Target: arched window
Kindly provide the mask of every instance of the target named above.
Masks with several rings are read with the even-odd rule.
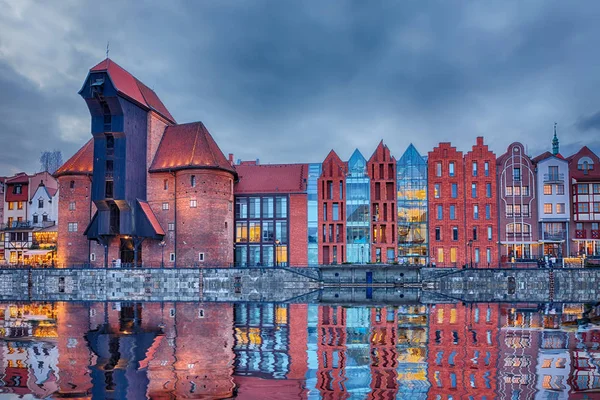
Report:
[[[585,175],[587,175],[589,171],[593,169],[593,160],[589,157],[585,156],[587,157],[583,157],[578,160],[578,170],[583,171]]]

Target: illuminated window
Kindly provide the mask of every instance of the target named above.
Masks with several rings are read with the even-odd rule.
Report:
[[[556,213],[559,214],[564,214],[565,212],[565,203],[557,203],[556,206]]]
[[[439,308],[437,311],[437,322],[438,324],[442,324],[444,321],[444,310],[443,308]]]
[[[23,202],[17,202],[17,208],[18,210],[22,210],[23,208]]]
[[[255,221],[251,221],[249,225],[249,241],[252,242],[260,242],[261,240],[261,227],[260,222]]]
[[[453,247],[450,252],[450,262],[455,263],[456,263],[457,259],[457,249]]]
[[[162,204],[162,210],[169,210],[169,203],[165,202],[163,203]]]
[[[438,263],[443,263],[444,261],[444,255],[443,248],[438,248],[438,253],[437,255]]]
[[[10,210],[14,210],[14,208],[15,202],[8,202],[8,209]]]
[[[548,184],[545,184],[543,190],[544,195],[552,195],[553,191],[552,190],[552,185]]]
[[[453,307],[450,311],[450,323],[452,324],[456,323],[457,315],[457,310],[454,308]]]
[[[440,184],[435,184],[434,187],[434,198],[440,198],[441,194],[441,189]]]
[[[247,242],[248,240],[248,227],[247,222],[236,222],[236,242]]]
[[[544,203],[544,214],[552,214],[553,208],[551,203]]]
[[[506,196],[512,196],[513,194],[513,187],[511,186],[506,186],[505,188],[505,192]]]

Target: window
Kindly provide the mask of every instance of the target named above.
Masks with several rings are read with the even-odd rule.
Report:
[[[170,252],[169,257],[170,262],[175,262],[175,253],[171,253]],[[172,313],[174,317],[174,314],[175,310],[172,310]]]
[[[523,204],[522,206],[522,210],[521,212],[522,216],[527,217],[529,217],[529,205],[527,204]]]
[[[552,185],[548,184],[544,184],[544,190],[543,188],[544,195],[552,195]]]
[[[593,193],[596,194],[600,194],[600,183],[594,183],[593,186]]]
[[[199,254],[199,256],[198,261],[200,262],[204,262],[205,260],[205,254],[202,252],[201,252],[197,254]]]
[[[76,208],[76,203],[77,202],[73,201],[69,203],[69,209],[70,211],[74,211]]]
[[[90,256],[90,261],[92,262],[96,261],[96,257],[95,253],[91,253]]]
[[[455,220],[456,218],[456,211],[455,213],[456,206],[454,205],[450,205],[450,209],[449,207],[450,213],[449,211],[451,220]]]
[[[565,203],[557,203],[556,206],[556,213],[559,214],[564,214],[565,212]]]
[[[491,250],[492,249],[488,248],[486,250],[486,260],[488,264],[491,263]]]
[[[513,167],[513,180],[516,181],[520,181],[521,179],[521,169],[519,167],[515,167],[514,169]]]
[[[343,181],[340,181],[339,184],[339,199],[342,200],[343,198]]]
[[[457,249],[453,247],[450,252],[450,260],[452,263],[456,263],[457,259]]]
[[[442,220],[443,218],[443,206],[441,205],[437,205],[437,218],[438,220]]]
[[[451,197],[453,198],[457,198],[458,196],[458,185],[456,183],[452,183],[451,186]]]
[[[592,225],[592,230],[599,230],[599,224],[598,222],[594,222],[590,225]]]
[[[78,228],[78,223],[74,222],[70,222],[69,224],[68,222],[68,231],[71,232],[77,232]]]
[[[477,198],[477,185],[476,183],[472,183],[471,188],[471,194],[472,198]]]
[[[44,206],[44,201],[41,197],[39,200],[38,198],[38,208],[43,208]]]
[[[443,263],[444,261],[444,255],[443,248],[439,248],[438,247],[437,256],[438,263]]]
[[[522,186],[522,195],[524,196],[528,196],[530,195],[529,190],[529,186]]]
[[[276,218],[287,218],[287,197],[283,197],[279,196],[281,197],[276,197]]]
[[[548,169],[549,179],[553,181],[555,181],[559,179],[558,166],[549,166]]]
[[[435,230],[435,239],[436,241],[440,241],[441,239],[441,229],[440,227],[436,227]]]
[[[513,189],[512,191],[513,187],[511,186],[506,186],[505,189],[505,195],[508,196],[512,196],[513,194]]]
[[[452,240],[457,241],[458,239],[458,227],[452,227]]]
[[[513,189],[513,194],[516,196],[520,196],[521,194],[521,187],[519,186],[514,186]]]
[[[492,186],[490,182],[486,183],[486,196],[487,198],[491,198],[492,196]]]
[[[263,221],[263,223],[262,238],[263,242],[273,242],[274,240],[274,222],[272,221]]]
[[[556,194],[559,195],[563,195],[565,194],[564,189],[564,184],[560,184],[556,185]]]
[[[247,242],[248,240],[248,226],[247,222],[236,222],[236,242]]]
[[[580,194],[589,194],[589,188],[588,184],[578,184],[577,187],[577,193]]]
[[[252,242],[260,242],[261,240],[261,226],[260,222],[256,221],[251,221],[249,224],[249,241]]]
[[[287,237],[287,221],[277,221],[276,224],[276,242],[277,240],[281,243],[287,243],[288,238]]]
[[[492,228],[490,225],[487,229],[487,238],[488,240],[492,240]]]
[[[13,194],[22,194],[22,185],[19,184],[15,185],[15,186],[13,190]]]
[[[455,164],[454,162],[450,162],[449,165],[449,175],[450,177],[454,177],[455,175]]]
[[[441,194],[441,191],[440,184],[434,184],[434,198],[440,198]]]
[[[14,208],[15,202],[9,202],[8,205],[8,210],[14,210]]]
[[[36,223],[38,223],[38,219],[39,219],[37,214],[34,214],[33,217],[33,221],[34,225]]]
[[[478,172],[477,167],[477,163],[478,162],[474,161],[472,163],[472,174],[475,178],[476,177]]]
[[[73,180],[71,180],[69,184],[70,189],[73,189],[75,186],[75,181]]]
[[[162,205],[162,210],[169,210],[169,203],[165,202],[163,202]]]
[[[553,210],[552,204],[553,203],[544,203],[544,214],[552,214],[552,208]]]
[[[262,199],[262,208],[263,206],[262,213],[262,217],[265,218],[273,218],[274,212],[274,198],[272,197],[266,197]]]
[[[600,202],[597,202],[593,203],[593,212],[596,213],[600,213]]]
[[[589,211],[589,203],[578,203],[578,213],[588,213]]]
[[[17,202],[17,208],[18,210],[22,210],[23,208],[23,202]]]
[[[474,257],[475,255],[474,259],[475,263],[479,263],[480,261],[480,250],[479,248],[475,248]],[[476,315],[479,314],[477,313],[478,309],[476,309]]]
[[[323,220],[326,221],[327,221],[328,216],[327,209],[327,203],[323,203]]]
[[[113,198],[113,196],[114,182],[111,180],[107,180],[105,183],[105,197],[108,198]]]
[[[333,203],[332,208],[332,220],[334,221],[338,221],[339,219],[339,204],[337,203]]]
[[[168,223],[168,231],[174,231],[175,229],[175,224],[173,222],[169,222],[171,223]]]
[[[258,197],[252,197],[250,198],[249,199],[249,218],[258,219],[260,218],[260,198]]]
[[[491,206],[490,204],[486,204],[485,215],[486,213],[486,220],[490,220],[491,218]]]
[[[248,205],[247,198],[243,197],[241,198],[236,198],[235,203],[235,215],[236,219],[243,219],[247,218],[248,214]]]
[[[513,206],[512,204],[508,204],[507,206],[506,204],[506,211],[507,217],[512,217],[514,212],[513,210]],[[487,206],[486,207],[487,209]]]
[[[45,212],[42,216],[42,220],[43,222],[47,222],[48,220],[48,216]]]
[[[190,179],[190,183],[191,187],[196,187],[196,177],[195,175],[191,175]],[[202,252],[201,254],[203,254]]]
[[[442,164],[441,162],[437,162],[436,165],[436,177],[441,177],[442,175]]]
[[[197,206],[197,200],[195,199],[191,199],[190,202],[190,207],[192,208],[196,208]]]
[[[478,236],[478,230],[477,226],[474,226],[473,229],[473,235],[472,239],[475,241],[477,240]]]
[[[473,218],[477,220],[478,219],[479,219],[478,209],[478,205],[473,205]]]
[[[168,179],[164,179],[163,184],[163,190],[168,190]]]
[[[487,162],[484,162],[484,174],[486,177],[489,176],[489,162],[485,161]]]

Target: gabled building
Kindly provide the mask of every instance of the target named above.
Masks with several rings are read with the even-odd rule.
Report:
[[[536,186],[538,205],[539,239],[541,246],[542,255],[551,257],[560,258],[568,256],[570,252],[569,236],[571,214],[570,208],[569,162],[557,152],[553,153],[546,152],[532,159],[536,166]]]
[[[582,256],[600,256],[600,158],[585,145],[576,153],[568,158],[570,186],[572,191],[571,201],[572,217],[572,226],[570,238],[572,242],[571,253]]]
[[[347,248],[346,261],[353,263],[365,263],[371,261],[371,224],[370,211],[371,205],[370,198],[370,180],[367,170],[367,161],[357,148],[348,161],[348,173],[346,179],[346,228]]]
[[[534,164],[531,159],[526,153],[524,145],[516,141],[509,145],[506,152],[498,157],[496,163],[497,187],[497,205],[500,266],[526,265],[531,262],[535,262],[538,256],[538,206],[536,186],[536,172]]]

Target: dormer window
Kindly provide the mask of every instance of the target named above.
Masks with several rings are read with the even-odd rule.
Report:
[[[20,184],[16,184],[13,189],[13,194],[22,194],[22,185]]]
[[[582,157],[578,162],[578,170],[583,171],[584,175],[587,175],[589,171],[593,169],[593,161],[591,158],[587,157]]]
[[[38,208],[43,208],[44,206],[44,201],[41,197],[38,201]]]

